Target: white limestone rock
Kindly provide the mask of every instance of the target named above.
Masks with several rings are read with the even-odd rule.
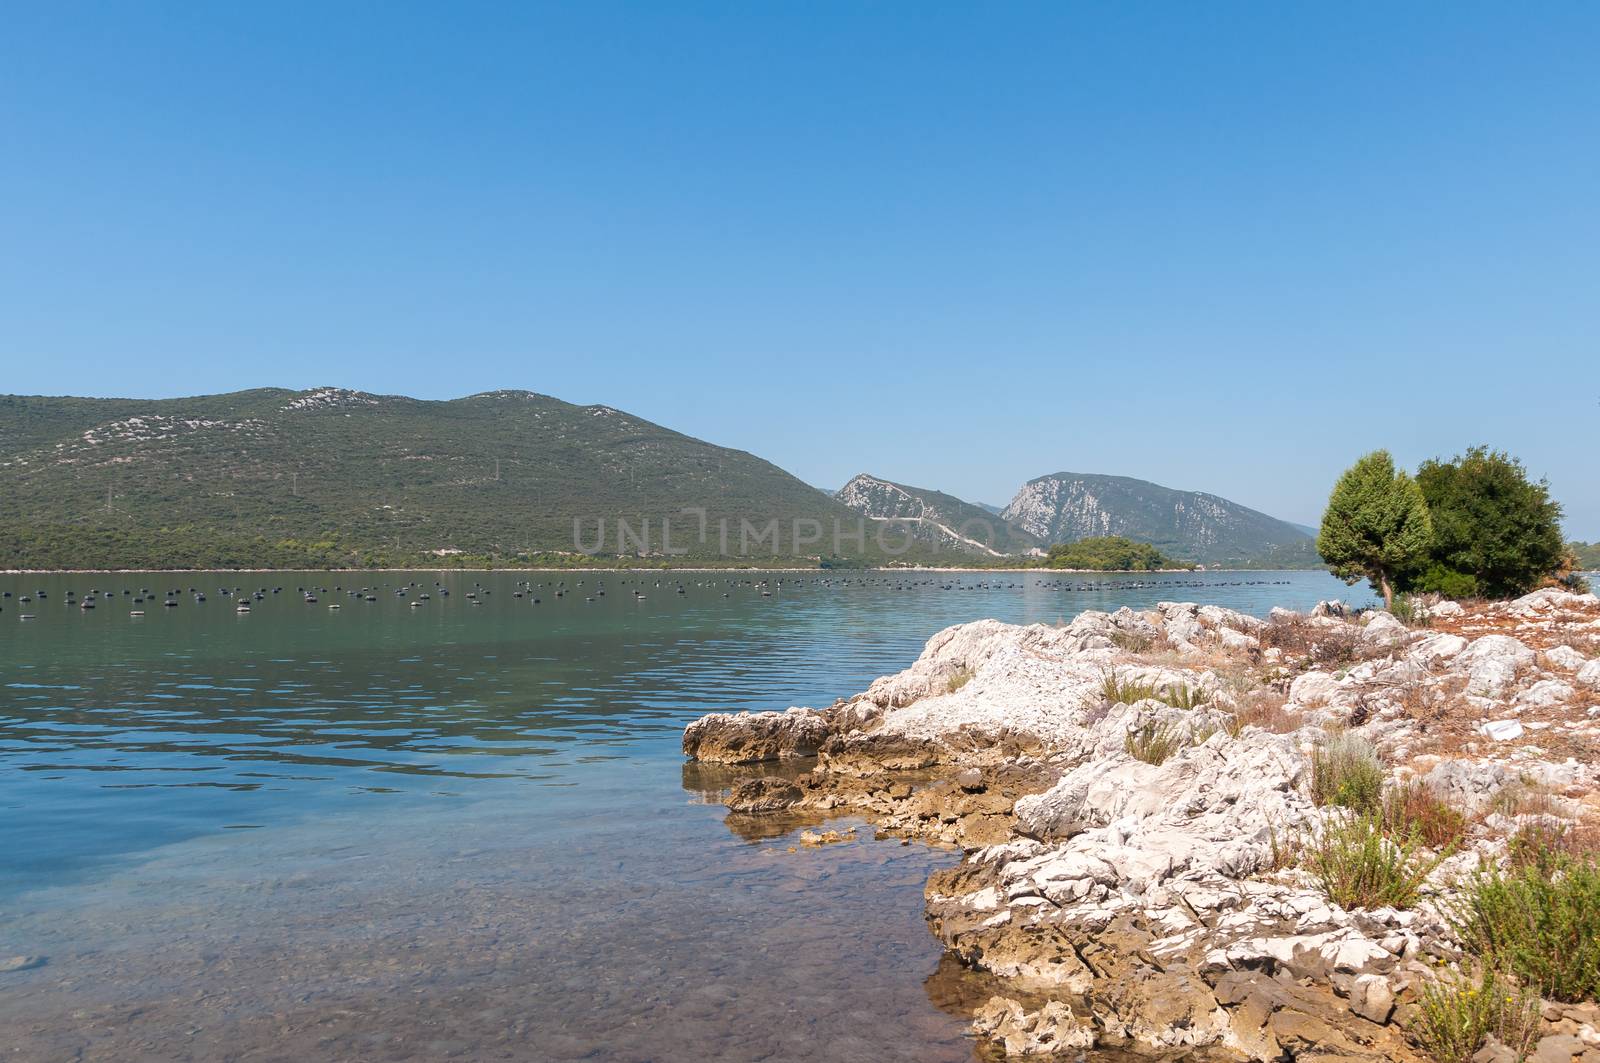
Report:
[[[1339,680],[1329,673],[1318,671],[1309,671],[1295,678],[1290,686],[1289,696],[1292,702],[1303,707],[1317,707],[1330,704],[1339,698],[1342,692]]]
[[[1412,631],[1388,612],[1376,612],[1371,615],[1360,636],[1360,641],[1364,646],[1386,649],[1401,645],[1410,640]]]
[[[1570,646],[1560,645],[1544,651],[1543,655],[1545,663],[1550,667],[1567,671],[1574,671],[1582,669],[1589,660],[1585,655]]]
[[[1425,637],[1411,646],[1407,653],[1409,659],[1427,668],[1436,667],[1457,657],[1468,645],[1467,640],[1459,635],[1447,633],[1437,633]]]
[[[1544,708],[1565,705],[1575,696],[1575,689],[1569,684],[1557,679],[1545,679],[1537,682],[1517,696],[1516,704],[1528,708]]]
[[[1451,661],[1451,671],[1468,674],[1469,679],[1467,693],[1492,699],[1502,698],[1511,690],[1520,672],[1534,664],[1536,652],[1521,641],[1509,636],[1495,634],[1483,636],[1474,640]]]
[[[1600,657],[1588,662],[1579,669],[1573,680],[1579,685],[1591,689],[1600,689]]]
[[[1521,618],[1533,618],[1563,611],[1585,611],[1593,609],[1600,604],[1600,599],[1593,594],[1575,594],[1556,588],[1544,588],[1523,596],[1509,603],[1504,607],[1506,612]]]

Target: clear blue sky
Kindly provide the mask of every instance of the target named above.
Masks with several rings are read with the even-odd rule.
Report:
[[[751,450],[824,487],[861,470],[1002,504],[1026,478],[1060,469],[1122,473],[1219,493],[1292,520],[1314,521],[1335,474],[1363,450],[1386,445],[1406,464],[1482,442],[1509,449],[1551,480],[1575,537],[1600,538],[1600,11],[1594,3],[1249,4],[585,3],[6,4],[0,48],[0,392],[150,396],[322,383],[437,398],[508,386],[614,405],[715,442]]]

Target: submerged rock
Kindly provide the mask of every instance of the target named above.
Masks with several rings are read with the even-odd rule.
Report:
[[[791,780],[768,776],[742,780],[734,788],[728,802],[731,811],[742,814],[763,814],[787,810],[800,802],[804,795],[800,787]]]

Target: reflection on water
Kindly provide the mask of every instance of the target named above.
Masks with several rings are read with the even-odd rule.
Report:
[[[921,885],[951,855],[871,840],[799,853],[769,827],[731,835],[716,799],[728,775],[679,763],[681,725],[703,711],[825,703],[907,663],[938,627],[984,616],[1051,623],[1083,609],[1196,597],[1263,612],[1273,604],[1306,606],[1343,588],[1320,574],[1083,579],[1029,576],[423,576],[321,574],[0,577],[0,751],[0,957],[48,955],[42,967],[0,975],[0,1014],[14,1058],[714,1059],[969,1060],[973,1050],[962,1034],[973,988],[943,967],[921,920]],[[246,615],[219,588],[266,589]],[[92,586],[112,593],[89,612],[66,603]],[[159,606],[166,589],[182,589],[176,609]],[[159,593],[141,606],[130,601],[146,585]],[[318,604],[304,603],[299,586],[318,588]]]

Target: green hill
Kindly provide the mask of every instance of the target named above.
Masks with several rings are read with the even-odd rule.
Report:
[[[872,541],[855,538],[861,516],[766,461],[744,452],[715,446],[605,406],[578,406],[526,391],[493,392],[451,401],[428,401],[327,388],[301,392],[272,389],[168,400],[0,397],[0,566],[47,568],[132,567],[274,567],[560,560],[580,543],[588,554],[711,559],[730,554],[756,562],[820,557],[834,553],[834,521],[845,531],[841,553],[871,560],[890,559]],[[932,546],[920,546],[903,560],[938,555]],[[662,542],[664,519],[671,522],[671,543]]]

